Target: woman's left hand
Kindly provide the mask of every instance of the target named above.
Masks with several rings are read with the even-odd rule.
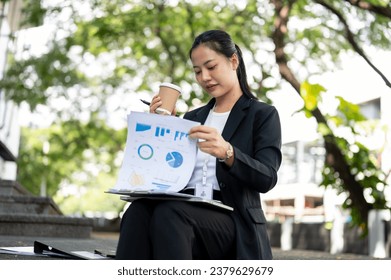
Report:
[[[192,127],[189,132],[189,137],[194,139],[198,139],[198,146],[200,150],[213,156],[217,158],[226,158],[226,152],[228,149],[229,144],[221,135],[218,130],[212,127],[207,126],[203,125]]]

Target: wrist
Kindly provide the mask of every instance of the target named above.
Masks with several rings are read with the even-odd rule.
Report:
[[[228,142],[227,141],[228,145],[227,150],[226,149],[225,156],[222,158],[218,158],[219,163],[220,162],[224,162],[233,156],[233,149],[232,145]]]

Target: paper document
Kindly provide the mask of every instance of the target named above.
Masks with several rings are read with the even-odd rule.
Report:
[[[32,256],[36,255],[34,252],[34,248],[31,246],[25,246],[21,247],[1,247],[0,250],[0,254],[6,254],[19,255],[23,255]]]
[[[170,192],[177,192],[183,189],[187,184],[190,179],[195,165],[197,149],[196,140],[190,139],[188,133],[190,129],[200,123],[171,116],[165,116],[154,114],[139,112],[131,112],[128,116],[128,131],[124,157],[123,161],[116,184],[109,192],[115,193],[119,191],[147,191]]]

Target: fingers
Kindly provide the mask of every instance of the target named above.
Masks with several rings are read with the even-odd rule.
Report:
[[[225,153],[226,142],[219,132],[214,128],[202,125],[196,126],[189,130],[189,136],[193,139],[199,139],[197,144],[199,149],[204,152],[216,157],[223,157]]]
[[[150,105],[149,113],[156,113],[156,111],[162,104],[161,97],[159,95],[155,95],[152,99]],[[175,107],[174,109],[171,113],[172,116],[175,116],[177,112]],[[170,115],[167,110],[167,112],[166,114]]]
[[[202,125],[198,125],[200,126],[196,126],[190,129],[189,134],[190,138],[195,139],[203,140],[207,140],[210,138],[210,134],[214,132],[213,131],[214,129],[210,127]]]
[[[155,95],[152,99],[150,105],[150,107],[149,112],[151,113],[155,113],[156,109],[162,105],[162,103],[161,99],[159,95]]]

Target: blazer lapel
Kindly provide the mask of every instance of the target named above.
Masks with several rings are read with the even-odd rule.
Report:
[[[244,118],[246,114],[246,110],[250,105],[251,99],[247,98],[243,95],[242,95],[233,107],[226,124],[222,133],[223,138],[227,141],[229,141],[241,122]]]

